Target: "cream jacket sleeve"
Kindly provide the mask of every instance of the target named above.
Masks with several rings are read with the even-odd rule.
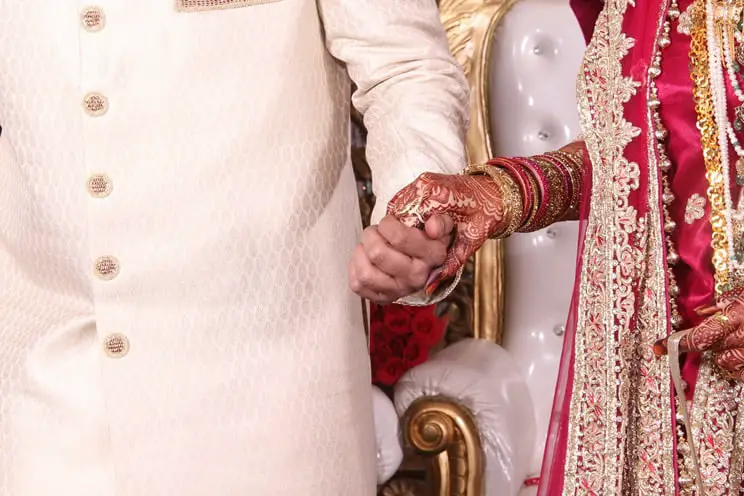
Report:
[[[460,67],[451,56],[435,0],[317,0],[325,30],[327,47],[332,55],[347,65],[348,73],[358,88],[353,97],[353,104],[363,115],[368,134],[367,157],[373,176],[373,185],[377,200],[371,223],[377,223],[384,214],[389,201],[396,192],[425,172],[458,173],[466,164],[464,144],[468,116],[469,94],[466,81]]]

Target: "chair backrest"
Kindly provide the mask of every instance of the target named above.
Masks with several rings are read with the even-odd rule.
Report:
[[[533,155],[561,147],[579,134],[578,118],[575,97],[575,81],[585,47],[583,37],[566,0],[441,0],[440,8],[453,52],[465,69],[471,85],[471,127],[468,139],[468,153],[470,162],[481,162],[494,155],[509,156]],[[535,233],[515,235],[506,242],[490,242],[476,255],[473,294],[475,336],[502,344],[516,359],[533,395],[538,432],[533,469],[538,472],[546,435],[562,342],[562,334],[574,278],[577,230],[575,223],[563,223]]]

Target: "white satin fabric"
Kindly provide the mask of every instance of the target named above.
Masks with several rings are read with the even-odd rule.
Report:
[[[491,60],[491,116],[495,153],[502,156],[529,156],[560,148],[577,137],[580,132],[575,93],[575,82],[585,49],[583,36],[567,0],[520,0],[506,16],[495,36]],[[505,330],[503,345],[513,359],[530,392],[535,409],[522,411],[522,415],[531,415],[535,418],[536,431],[529,464],[528,477],[538,476],[541,468],[563,340],[563,333],[574,282],[578,234],[578,222],[563,222],[537,232],[513,235],[506,243]],[[536,494],[536,487],[524,487],[518,494],[528,496]],[[514,496],[516,492],[488,492],[489,495]]]
[[[360,231],[357,197],[348,155],[348,72],[360,88],[355,97],[370,131],[369,155],[380,204],[424,170],[458,171],[464,164],[462,141],[468,101],[464,80],[449,53],[433,0],[199,0],[98,0],[105,22],[92,29],[80,21],[87,4],[72,0],[0,0],[0,376],[0,495],[7,496],[231,496],[372,496],[375,492],[376,473],[371,391],[359,300],[346,289],[346,261]],[[91,195],[85,184],[95,175],[107,176],[106,195]],[[99,257],[109,257],[105,277],[93,267]],[[194,3],[198,11],[177,10]]]
[[[400,422],[392,400],[382,391],[378,387],[373,387],[373,403],[374,417],[377,445],[377,483],[382,485],[395,475],[401,464],[404,456],[402,442]]]

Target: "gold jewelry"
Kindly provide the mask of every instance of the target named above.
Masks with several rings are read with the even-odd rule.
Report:
[[[549,203],[546,211],[537,225],[529,224],[523,229],[526,231],[535,231],[546,227],[558,221],[565,214],[569,207],[570,200],[564,179],[564,174],[553,162],[540,156],[534,156],[530,158],[533,163],[540,167],[545,177],[545,187],[548,193]]]
[[[580,204],[582,191],[582,172],[584,156],[582,151],[570,151],[558,150],[553,152],[550,152],[546,155],[550,155],[561,162],[568,172],[571,183],[572,191],[572,196],[569,201],[568,211],[574,212],[578,212]]]
[[[718,313],[713,316],[713,319],[717,321],[721,324],[725,326],[728,325],[729,321],[730,320],[728,316],[722,313]]]
[[[425,222],[422,215],[419,211],[421,207],[424,200],[423,198],[419,196],[413,202],[409,203],[402,208],[398,213],[400,215],[412,215],[416,217],[421,224],[425,224]]]
[[[707,179],[709,184],[707,191],[710,205],[710,221],[712,229],[711,245],[713,249],[712,261],[715,271],[715,289],[717,297],[730,289],[727,226],[725,211],[725,183],[718,140],[718,128],[714,115],[713,97],[709,72],[709,57],[707,46],[706,23],[702,22],[693,26],[690,50],[691,72],[694,85],[694,95],[697,117],[697,126],[700,131]],[[696,8],[701,10],[701,5],[698,1]]]
[[[529,173],[524,175],[530,186],[533,196],[531,204],[531,208],[526,217],[517,230],[520,232],[524,232],[531,223],[532,225],[539,211],[541,200],[539,192],[539,187],[537,180],[533,174]]]
[[[504,217],[501,230],[490,237],[497,239],[506,238],[515,232],[519,226],[521,219],[521,214],[523,206],[523,199],[519,186],[513,177],[505,171],[497,167],[486,164],[475,164],[467,167],[462,173],[466,175],[487,175],[491,177],[500,190],[504,208]]]

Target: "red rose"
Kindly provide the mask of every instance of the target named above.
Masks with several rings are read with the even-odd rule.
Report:
[[[409,309],[400,305],[396,305],[388,305],[385,309],[384,322],[385,324],[391,332],[400,333],[406,333],[410,332],[410,326],[412,315]]]
[[[446,320],[438,318],[431,307],[422,308],[412,319],[410,326],[413,334],[420,342],[428,347],[434,346],[443,338],[446,327]]]
[[[403,359],[405,352],[406,347],[409,340],[409,336],[399,335],[391,335],[387,343],[385,350],[392,357]]]
[[[370,327],[370,354],[376,350],[383,349],[386,347],[388,339],[387,334],[387,330],[385,326],[382,322],[371,322]]]
[[[370,349],[373,380],[377,384],[391,386],[395,384],[403,374],[411,368],[424,362],[428,357],[430,348],[442,339],[446,326],[446,320],[436,317],[434,306],[424,307],[412,307],[392,304],[385,306],[372,305],[371,309],[370,342]]]
[[[390,357],[374,369],[374,374],[373,379],[376,383],[388,386],[394,385],[406,371],[407,369],[406,365],[403,360],[397,357]]]
[[[428,355],[428,347],[424,345],[413,336],[408,341],[405,348],[403,356],[407,366],[411,368],[425,361]]]

